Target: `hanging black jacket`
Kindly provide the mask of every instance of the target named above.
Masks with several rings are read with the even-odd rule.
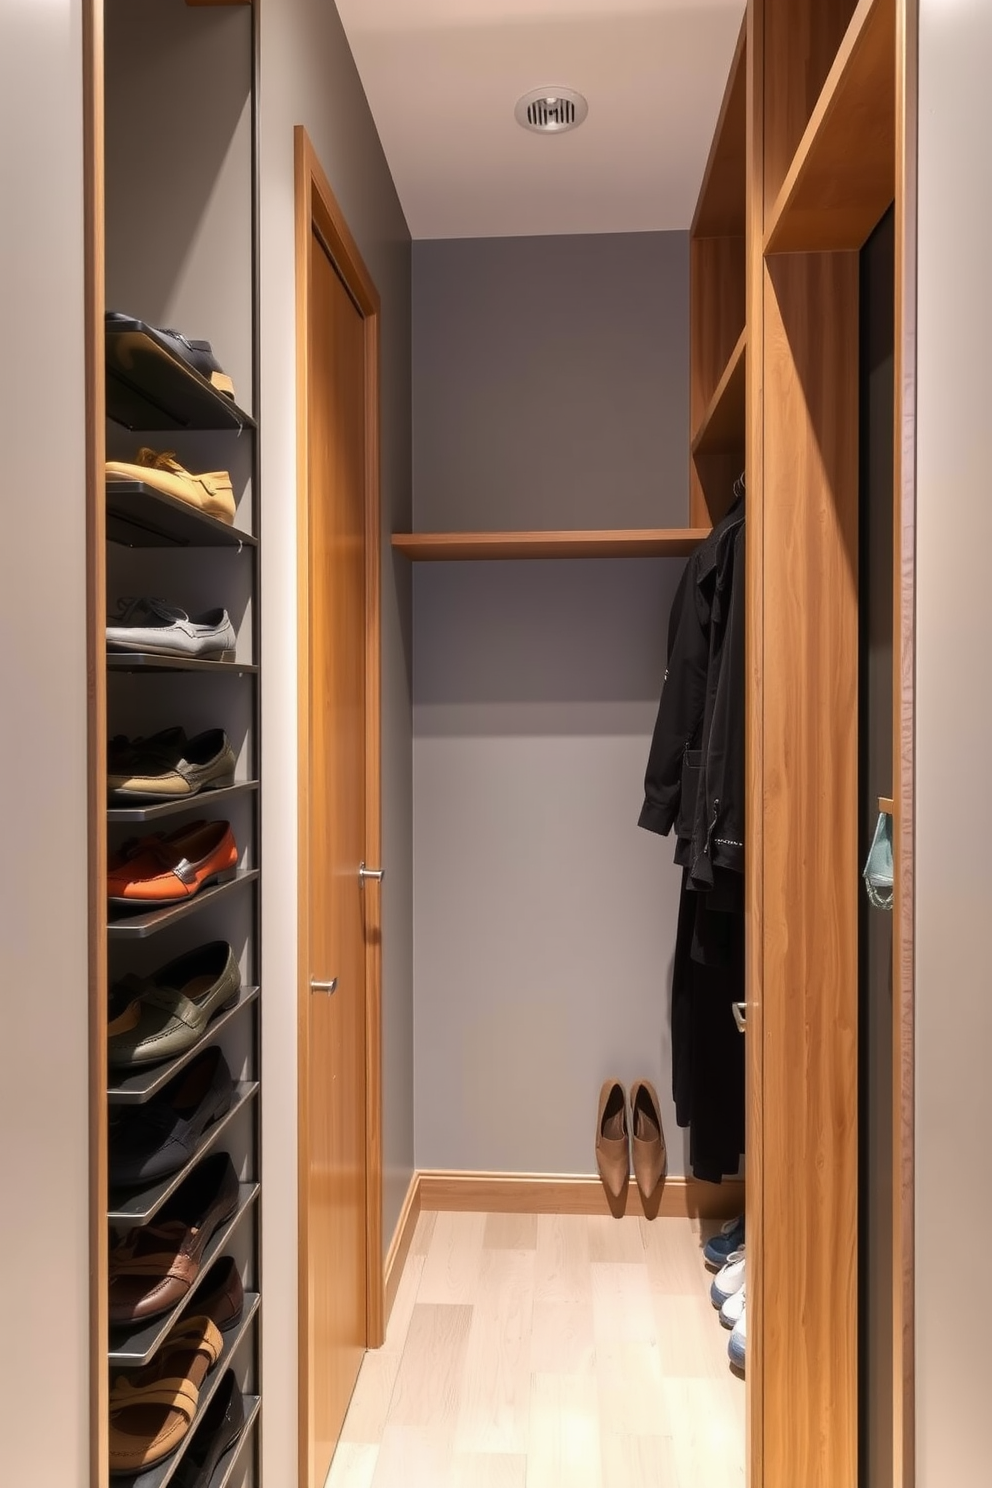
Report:
[[[668,664],[645,777],[645,799],[638,825],[666,836],[675,825],[677,833],[676,861],[688,869],[689,886],[704,891],[714,888],[714,870],[725,869],[740,874],[744,865],[744,503],[739,499],[689,561],[673,602],[668,639]]]

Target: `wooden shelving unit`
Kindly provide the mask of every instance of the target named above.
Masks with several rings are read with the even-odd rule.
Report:
[[[739,447],[745,419],[745,388],[747,332],[743,329],[692,440],[691,452],[695,460],[709,453]]]
[[[893,199],[895,162],[895,52],[893,47],[895,0],[860,0],[767,221],[764,242],[765,254],[859,249]],[[856,159],[857,170],[849,169]]]
[[[907,262],[906,201],[897,163],[912,171],[913,143],[904,120],[915,9],[907,0],[749,0],[691,230],[690,522],[700,528],[720,518],[747,457],[748,872],[747,1142],[749,1483],[755,1488],[854,1483],[859,1462],[859,1141],[858,838],[859,251],[895,199],[897,278]],[[911,1079],[897,1073],[894,1097],[892,1296],[892,1435],[899,1483],[912,1446],[912,1276],[904,1237],[912,1232],[912,1152],[899,1144],[913,1117]],[[897,912],[902,939],[893,945],[893,1070],[912,1070],[912,940]],[[899,370],[910,337],[897,295],[894,442],[900,464],[912,408],[912,368]],[[898,658],[893,677],[894,771],[913,754]],[[904,626],[912,627],[912,583],[896,557]],[[912,879],[912,851],[902,836],[902,870]]]
[[[448,561],[522,559],[560,559],[575,558],[689,556],[707,535],[709,528],[672,529],[502,532],[423,533],[393,534],[392,548],[414,561]]]
[[[730,506],[734,480],[744,466],[744,388],[746,269],[746,182],[747,24],[745,16],[738,39],[692,225],[690,239],[690,523],[695,527],[710,527]]]

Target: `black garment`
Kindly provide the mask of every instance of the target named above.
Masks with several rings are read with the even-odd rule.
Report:
[[[673,603],[668,636],[668,664],[649,757],[639,826],[666,835],[676,826],[675,861],[684,868],[676,943],[672,996],[673,1092],[678,1123],[690,1130],[690,1166],[696,1178],[716,1182],[738,1170],[745,1135],[744,1044],[733,1017],[732,1004],[743,999],[745,978],[743,896],[745,795],[744,772],[744,646],[745,532],[743,499],[738,501],[688,563]]]
[[[688,868],[693,888],[712,889],[715,868],[744,872],[744,505],[739,500],[689,561],[673,603],[668,640],[668,663],[645,778],[645,799],[638,825],[666,836],[677,823],[676,861]]]
[[[671,1013],[673,1091],[678,1125],[690,1131],[690,1166],[695,1178],[716,1183],[737,1172],[745,1141],[744,1044],[733,1017],[732,1004],[744,997],[744,919],[739,906],[725,912],[711,908],[713,896],[688,889],[688,872],[684,873],[676,941]],[[733,882],[719,886],[724,903],[740,897],[742,879],[733,874]]]

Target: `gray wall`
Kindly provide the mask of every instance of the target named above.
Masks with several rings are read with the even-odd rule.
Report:
[[[305,125],[382,298],[381,392],[383,717],[383,857],[388,871],[383,894],[384,1246],[389,1243],[413,1169],[411,576],[406,561],[393,561],[389,533],[411,523],[410,242],[405,221],[336,9],[328,0],[282,0],[261,7],[261,268],[263,601],[265,614],[263,649],[264,868],[263,955],[265,1082],[263,1249],[267,1303],[263,1339],[266,1395],[262,1480],[277,1486],[296,1481],[297,1393],[293,1361],[297,1356],[297,1163],[296,929],[297,697],[296,448],[293,125]]]
[[[654,1079],[664,1100],[673,1175],[685,1172],[685,1150],[671,1110],[668,1005],[679,878],[668,842],[636,828],[645,764],[664,668],[664,632],[681,561],[637,560],[421,565],[415,574],[414,731],[416,1071],[416,1159],[419,1167],[542,1172],[592,1172],[596,1098],[604,1077]],[[684,525],[687,505],[687,235],[662,235],[425,243],[414,246],[415,509],[418,529]]]
[[[0,1484],[66,1488],[88,1480],[89,1344],[89,1267],[87,907],[86,608],[82,84],[82,10],[79,0],[50,0],[47,4],[0,5],[0,178],[4,182],[0,307],[8,351],[0,366],[3,538],[0,548],[0,620],[6,640],[0,661],[4,727],[0,728],[0,767],[6,782],[0,897],[0,983],[4,1032],[0,1047],[0,1330],[7,1354],[0,1370]],[[58,895],[50,892],[56,843],[60,880]]]
[[[642,527],[686,524],[688,505],[688,234],[671,233],[417,242],[414,246],[414,335],[415,511],[419,530]]]
[[[992,1035],[988,931],[992,884],[992,801],[987,786],[992,717],[989,650],[989,554],[992,550],[992,430],[988,410],[992,307],[988,265],[992,226],[992,181],[983,146],[992,129],[987,61],[992,52],[992,11],[985,0],[920,0],[917,632],[916,1023],[917,1077],[917,1412],[919,1488],[983,1488],[989,1481],[987,1338],[977,1322],[967,1237],[985,1236],[992,1225],[989,1064]]]

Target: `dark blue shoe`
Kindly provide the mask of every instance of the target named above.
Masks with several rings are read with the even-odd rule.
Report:
[[[731,1253],[739,1249],[744,1242],[745,1234],[745,1225],[744,1216],[742,1215],[725,1223],[719,1232],[706,1243],[703,1249],[703,1255],[707,1264],[716,1269],[721,1268],[726,1262]]]

